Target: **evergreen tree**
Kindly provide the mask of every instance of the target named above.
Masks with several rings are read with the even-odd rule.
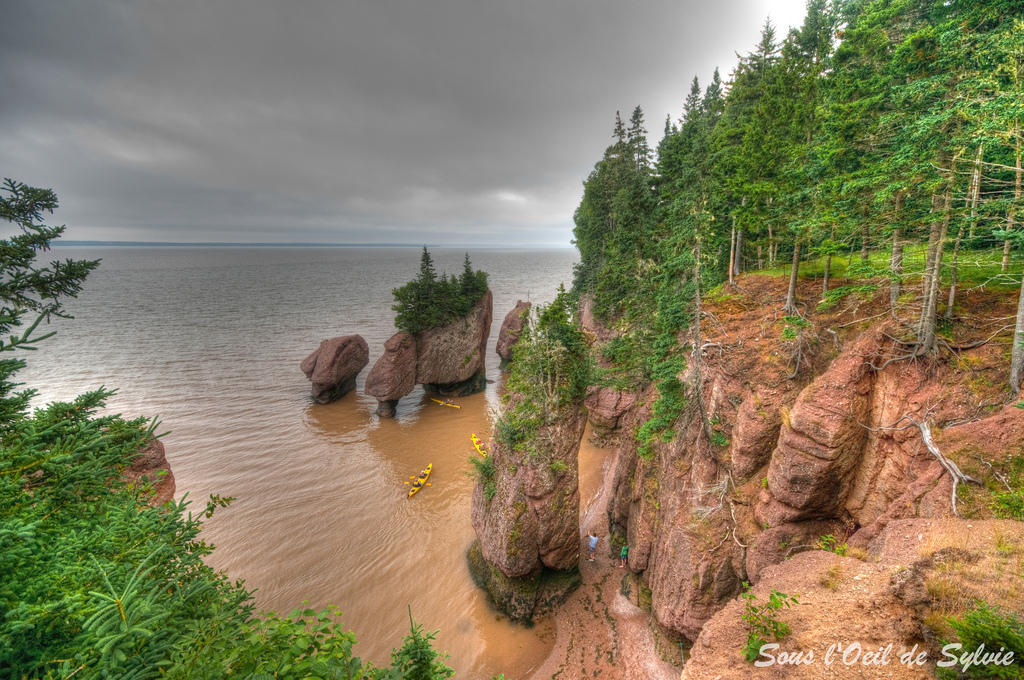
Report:
[[[583,196],[574,216],[574,241],[582,256],[575,270],[573,289],[576,294],[593,293],[597,313],[605,318],[620,313],[649,283],[641,271],[643,262],[652,247],[650,227],[654,204],[654,198],[649,168],[643,160],[650,155],[641,112],[637,106],[630,131],[626,131],[617,112],[613,134],[614,140],[585,182]]]
[[[468,253],[465,255],[463,273],[458,277],[449,277],[445,272],[438,278],[430,252],[424,247],[421,256],[420,270],[416,278],[403,286],[392,291],[395,303],[391,308],[396,312],[395,325],[401,331],[413,334],[441,326],[469,313],[488,290],[487,273],[473,270]]]
[[[773,221],[769,219],[772,196],[770,181],[780,163],[780,146],[772,129],[779,121],[769,102],[765,101],[767,80],[780,56],[774,28],[767,20],[755,51],[741,59],[732,75],[729,93],[722,106],[721,120],[715,127],[712,142],[715,153],[713,169],[720,192],[719,200],[731,226],[738,232],[752,233],[756,242],[764,238],[763,229],[767,229],[767,266],[773,266],[778,245]]]
[[[641,108],[638,104],[632,112],[630,120],[630,126],[627,133],[627,142],[635,160],[635,170],[638,175],[644,175],[649,173],[651,168],[651,153],[646,136],[647,132],[644,126],[644,116]]]

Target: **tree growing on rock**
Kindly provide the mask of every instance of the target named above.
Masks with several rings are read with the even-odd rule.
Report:
[[[571,297],[561,285],[555,300],[549,305],[539,307],[534,319],[524,327],[523,333],[514,350],[515,361],[508,383],[509,390],[523,397],[528,407],[538,409],[545,424],[565,406],[580,403],[591,380],[592,364],[589,347],[583,332],[573,319]]]
[[[424,245],[421,257],[420,269],[416,278],[403,286],[392,291],[395,301],[392,309],[396,312],[395,325],[400,331],[413,334],[445,325],[459,317],[467,314],[488,290],[487,272],[473,269],[467,252],[465,256],[462,275],[449,277],[445,273],[438,277],[432,256]]]

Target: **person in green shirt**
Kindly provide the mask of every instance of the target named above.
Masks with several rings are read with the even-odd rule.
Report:
[[[620,568],[624,568],[627,566],[628,550],[628,545],[624,544],[621,549],[620,554],[620,559],[621,561]]]

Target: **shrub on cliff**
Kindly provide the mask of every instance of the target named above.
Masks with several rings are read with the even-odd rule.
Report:
[[[392,291],[395,301],[392,309],[396,312],[395,325],[398,330],[412,334],[442,326],[469,313],[488,289],[487,272],[472,269],[468,252],[465,256],[463,273],[458,277],[442,274],[439,278],[428,250],[424,246],[421,258],[420,271],[417,278]]]
[[[948,660],[948,656],[968,654],[984,646],[984,651],[990,654],[999,654],[1001,663],[984,663],[968,668],[965,672],[957,673],[957,669],[943,668],[939,670],[938,678],[1020,678],[1024,673],[1024,620],[1016,613],[1002,611],[984,603],[980,604],[960,618],[948,621],[959,638],[960,648],[941,659]],[[1012,653],[1012,659],[1008,658],[1007,652]]]
[[[573,318],[572,297],[561,285],[558,294],[551,304],[537,308],[536,313],[524,328],[522,336],[514,349],[514,359],[508,381],[509,406],[495,425],[495,436],[508,448],[513,449],[531,445],[533,434],[543,425],[550,424],[564,407],[581,402],[592,379],[593,362],[589,345],[583,332]]]
[[[334,610],[293,612],[290,616],[254,617],[251,593],[207,566],[202,559],[213,550],[200,538],[201,520],[183,500],[158,509],[149,506],[151,490],[121,481],[121,473],[154,433],[156,422],[98,414],[110,390],[89,392],[68,403],[56,403],[28,412],[32,390],[17,391],[12,377],[25,362],[11,353],[31,347],[47,335],[38,333],[41,322],[65,314],[63,300],[78,293],[86,276],[99,262],[65,260],[40,266],[35,259],[64,229],[39,224],[41,214],[58,206],[53,192],[8,181],[0,190],[0,217],[16,225],[16,234],[0,241],[0,362],[0,673],[3,678],[222,678],[226,676],[293,678],[446,678],[452,674],[429,644],[431,637],[415,625],[388,669],[375,669],[351,654],[354,638],[339,627]],[[211,496],[204,513],[207,517],[226,500]]]

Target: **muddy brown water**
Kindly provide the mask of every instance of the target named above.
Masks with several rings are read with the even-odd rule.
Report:
[[[357,655],[381,664],[408,630],[408,610],[430,630],[439,630],[436,643],[462,678],[524,677],[544,660],[555,638],[550,623],[522,629],[495,615],[470,579],[463,555],[473,537],[470,519],[472,432],[487,437],[498,402],[496,382],[483,393],[456,400],[462,409],[437,406],[419,389],[401,400],[395,420],[376,418],[375,400],[362,394],[364,369],[355,392],[330,405],[313,405],[299,363],[324,337],[361,333],[371,348],[371,366],[393,332],[390,290],[416,275],[420,251],[406,248],[217,248],[65,247],[54,250],[57,257],[104,258],[71,308],[77,319],[53,324],[59,334],[32,355],[21,379],[41,392],[35,403],[67,398],[102,385],[118,389],[109,409],[130,416],[159,416],[180,499],[186,494],[198,504],[212,492],[237,499],[207,522],[203,537],[218,546],[210,562],[255,590],[259,608],[287,611],[309,601],[315,608],[335,604],[358,640]],[[501,321],[518,299],[550,302],[560,281],[569,284],[576,253],[569,250],[470,250],[474,265],[489,272],[496,301],[488,354],[488,379],[499,379],[498,360],[493,348]],[[585,504],[598,491],[605,452],[585,444],[581,452],[581,489]],[[459,272],[463,249],[433,249],[438,271]],[[404,482],[432,461],[431,485],[409,500]]]

